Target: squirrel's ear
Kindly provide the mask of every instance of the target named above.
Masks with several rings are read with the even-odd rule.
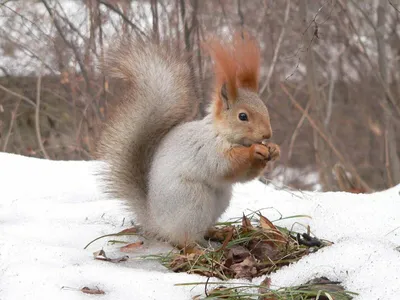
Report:
[[[220,94],[223,104],[224,109],[227,110],[230,108],[229,101],[229,99],[227,85],[225,82],[221,87]]]
[[[224,110],[229,110],[231,107],[235,102],[237,95],[237,91],[233,88],[230,89],[229,82],[228,83],[224,82],[221,87],[220,90],[220,98],[222,101],[223,106]]]

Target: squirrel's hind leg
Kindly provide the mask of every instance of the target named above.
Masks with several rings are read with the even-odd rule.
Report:
[[[215,218],[215,210],[216,194],[210,187],[199,182],[179,179],[181,180],[169,181],[168,187],[163,187],[163,185],[158,185],[150,186],[148,201],[149,220],[147,222],[148,231],[154,232],[157,236],[177,245],[187,245],[200,244],[202,247],[208,245],[203,236],[208,228],[213,225]]]

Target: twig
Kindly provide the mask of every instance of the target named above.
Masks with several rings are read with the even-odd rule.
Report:
[[[1,89],[6,92],[14,96],[19,99],[24,101],[35,108],[36,108],[36,103],[27,97],[23,95],[17,93],[11,90],[0,84],[0,89]],[[55,116],[54,116],[48,112],[45,112],[43,113],[52,118],[55,118]]]
[[[141,35],[146,36],[146,34],[136,25],[128,19],[126,15],[117,8],[106,1],[102,0],[99,0],[99,3],[103,4],[105,6],[116,13],[127,23],[134,29],[138,31]]]
[[[327,115],[325,120],[324,123],[325,128],[328,126],[331,118],[332,112],[333,98],[335,82],[335,78],[333,72],[333,68],[332,68],[329,85],[328,96]]]
[[[292,155],[294,143],[298,133],[305,119],[309,109],[311,105],[311,101],[308,101],[307,105],[306,106],[305,111],[299,121],[292,135],[289,147],[288,155],[288,159],[289,161]]]
[[[6,4],[6,3],[12,1],[10,0],[5,0],[2,2],[0,2],[1,7],[2,6]]]
[[[271,92],[270,87],[270,82],[278,57],[280,48],[284,37],[289,16],[291,0],[287,0],[287,4],[285,12],[284,21],[281,32],[278,39],[277,44],[275,48],[273,57],[267,76],[266,80],[259,92],[262,95],[266,88],[269,94]]]
[[[398,9],[390,0],[388,0],[389,4],[398,12],[400,13],[399,7]]]
[[[348,166],[349,171],[350,171],[365,190],[367,192],[372,192],[371,188],[368,185],[361,177],[353,165],[345,159],[338,149],[334,146],[332,142],[314,121],[309,115],[296,100],[292,95],[287,89],[284,84],[281,83],[281,87],[283,91],[289,98],[296,108],[302,112],[305,116],[313,128],[329,146],[341,162],[344,165]]]
[[[41,70],[38,76],[37,83],[36,106],[35,113],[35,125],[36,135],[38,142],[40,148],[43,154],[43,155],[46,159],[50,159],[43,145],[41,136],[40,127],[40,118],[39,114],[40,110],[40,104],[41,96],[40,98],[41,90],[41,79],[42,77],[41,72]]]
[[[204,288],[204,290],[206,297],[209,297],[208,290],[208,284],[211,277],[209,276],[208,275]]]
[[[0,84],[0,89],[1,89],[18,98],[25,101],[26,102],[34,107],[36,107],[36,105],[33,101],[28,98],[13,91],[7,88]]]
[[[386,171],[388,179],[388,183],[389,187],[393,187],[393,180],[391,172],[389,154],[389,150],[388,133],[388,129],[386,129],[385,132],[384,136],[385,150],[385,163]]]
[[[6,152],[7,147],[10,135],[11,135],[12,129],[14,125],[14,120],[15,122],[17,112],[21,101],[21,99],[20,99],[15,106],[14,110],[11,113],[11,118],[8,131],[7,132],[2,149],[3,152]]]
[[[357,30],[354,23],[350,17],[346,8],[346,3],[341,0],[337,0],[344,12],[346,12],[348,21],[351,29],[352,28],[357,39],[358,44],[361,46],[360,52],[367,60],[373,70],[375,65],[369,56],[365,45],[362,41],[361,36]],[[373,72],[372,74],[375,76],[382,86],[386,94],[388,101],[393,107],[397,114],[397,118],[400,119],[400,106],[397,106],[395,98],[389,87],[385,82],[380,72]],[[384,105],[384,110],[391,115],[392,111],[385,106]],[[375,32],[377,33],[376,26],[372,27]],[[367,23],[370,24],[370,22]]]
[[[73,52],[75,56],[77,62],[79,66],[82,73],[84,79],[85,79],[87,91],[88,91],[90,95],[91,88],[90,85],[90,81],[88,73],[77,48],[72,42],[68,40],[59,23],[54,13],[49,5],[46,0],[41,0],[45,7],[53,22],[55,27],[56,27],[57,31],[64,42]]]
[[[308,43],[307,47],[305,47],[304,41],[302,46],[298,48],[294,55],[295,58],[297,55],[297,62],[295,67],[291,73],[287,76],[286,75],[285,81],[286,81],[293,76],[298,69],[300,64],[300,60],[301,60],[299,53],[301,52],[308,53],[308,52],[311,47],[313,43],[315,38],[319,39],[318,28],[318,26],[323,24],[329,20],[330,16],[331,13],[333,9],[331,10],[329,15],[323,22],[317,23],[317,18],[324,7],[324,6],[330,2],[330,0],[327,0],[317,11],[313,18],[308,24],[308,25],[304,31],[302,33],[303,38],[314,23],[314,30],[312,36],[312,37]],[[304,22],[306,21],[305,19]]]

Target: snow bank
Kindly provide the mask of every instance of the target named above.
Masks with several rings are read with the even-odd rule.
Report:
[[[101,235],[119,231],[130,226],[132,217],[119,200],[106,199],[100,193],[93,174],[99,162],[76,162],[50,161],[8,154],[0,153],[0,299],[86,299],[97,297],[104,299],[188,299],[204,292],[204,286],[173,286],[178,283],[206,281],[202,276],[171,273],[155,261],[140,261],[133,256],[154,253],[165,253],[171,249],[167,244],[146,240],[144,246],[126,262],[114,264],[93,259],[92,253],[102,248],[111,256],[118,256],[117,246],[106,245],[107,238],[97,241],[86,250],[82,248],[91,240]],[[255,181],[250,183],[236,186],[232,203],[227,212],[222,216],[221,220],[237,217],[250,210],[264,209],[263,214],[272,220],[295,215],[309,215],[313,219],[303,218],[289,219],[278,221],[278,225],[300,229],[308,224],[318,237],[334,241],[334,245],[302,259],[297,263],[284,268],[271,275],[273,287],[297,285],[317,276],[326,276],[332,280],[340,280],[347,289],[361,294],[355,299],[396,299],[400,293],[400,252],[397,248],[400,244],[400,186],[370,195],[356,195],[344,193],[325,193],[278,190]],[[106,295],[92,296],[67,288],[97,287],[105,291]]]

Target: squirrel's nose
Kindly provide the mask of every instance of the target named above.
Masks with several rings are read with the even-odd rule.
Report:
[[[267,132],[269,133],[263,135],[263,139],[270,139],[272,135],[271,132]]]

